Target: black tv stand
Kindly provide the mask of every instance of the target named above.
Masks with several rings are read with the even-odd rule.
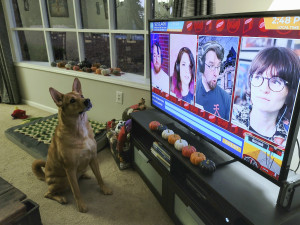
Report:
[[[134,166],[142,178],[166,211],[176,224],[214,224],[218,225],[222,224],[243,225],[247,224],[280,225],[298,224],[300,220],[300,212],[296,208],[288,211],[276,206],[279,193],[282,189],[278,186],[263,177],[241,163],[230,158],[220,163],[216,171],[210,175],[203,174],[197,166],[192,165],[188,159],[183,157],[179,152],[156,132],[149,130],[149,123],[154,120],[173,126],[176,132],[182,132],[183,137],[190,143],[190,136],[196,136],[188,132],[186,127],[182,127],[183,131],[176,130],[182,126],[156,109],[148,110],[132,113],[132,130],[131,134],[134,151]],[[164,148],[170,155],[171,160],[169,168],[162,164],[160,160],[151,153],[151,147],[154,141],[160,142]],[[202,146],[198,151],[206,151],[207,149],[202,147],[208,143],[203,140],[199,140]]]

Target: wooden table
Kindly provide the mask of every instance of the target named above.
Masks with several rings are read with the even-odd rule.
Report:
[[[21,201],[25,199],[26,195],[22,192],[16,188],[0,177],[0,224],[12,224],[19,218],[27,213],[26,207]]]

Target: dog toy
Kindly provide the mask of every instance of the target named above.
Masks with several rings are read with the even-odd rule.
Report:
[[[124,122],[122,127],[121,127],[118,135],[118,139],[117,148],[118,152],[122,152],[125,144],[128,139],[129,139],[129,135],[132,128],[132,121],[130,118],[128,121]]]
[[[115,128],[115,131],[118,135],[119,133],[121,130],[121,129],[124,125],[126,121],[120,120],[117,124]]]
[[[24,110],[18,109],[17,106],[11,115],[13,118],[14,119],[26,119],[29,117],[26,115],[26,111]]]
[[[107,130],[114,129],[115,129],[116,125],[116,119],[112,119],[112,120],[107,122],[106,127]]]
[[[131,115],[129,115],[133,112],[144,110],[146,109],[145,100],[144,98],[141,98],[140,102],[137,104],[131,106],[125,109],[122,115],[122,120],[126,121],[130,119],[131,119]]]

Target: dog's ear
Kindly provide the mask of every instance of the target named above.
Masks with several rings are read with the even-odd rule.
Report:
[[[50,93],[52,98],[57,106],[60,107],[62,106],[63,102],[63,94],[54,89],[55,88],[50,87],[49,90]]]
[[[72,91],[76,91],[77,92],[81,95],[82,95],[81,84],[78,78],[75,78],[73,84]]]

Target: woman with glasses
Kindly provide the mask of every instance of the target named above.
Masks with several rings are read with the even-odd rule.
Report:
[[[300,61],[297,55],[290,49],[282,47],[270,47],[260,51],[253,60],[249,70],[248,83],[249,89],[247,93],[249,100],[249,104],[243,106],[237,105],[233,105],[233,111],[232,122],[250,131],[258,134],[264,138],[282,146],[285,146],[289,126],[289,122],[292,113],[296,92],[299,84],[300,68]]]
[[[185,101],[191,104],[195,103],[194,102],[194,88],[195,66],[195,62],[194,57],[190,49],[186,47],[182,47],[179,51],[174,67],[174,72],[172,77],[171,92],[173,92],[176,97]]]

